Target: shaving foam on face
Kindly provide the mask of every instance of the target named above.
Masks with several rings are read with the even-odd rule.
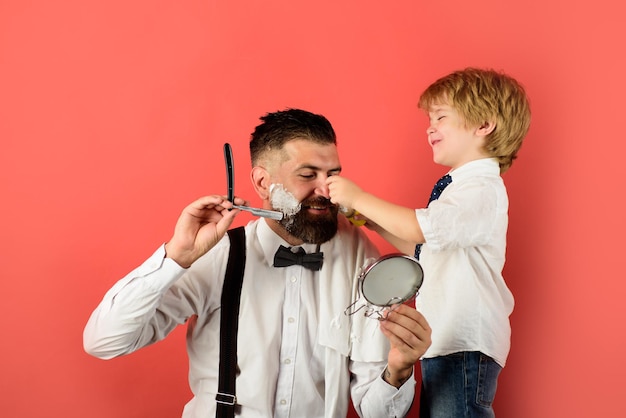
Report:
[[[282,184],[271,184],[269,189],[270,193],[270,201],[274,209],[281,212],[288,218],[293,216],[301,210],[301,203],[296,199],[294,195],[287,191]]]

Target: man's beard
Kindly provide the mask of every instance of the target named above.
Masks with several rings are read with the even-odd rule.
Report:
[[[331,239],[336,234],[338,227],[338,218],[337,220],[338,207],[330,202],[327,198],[319,197],[303,201],[301,206],[301,210],[291,217],[283,218],[280,222],[291,235],[307,243],[317,244],[321,244]],[[317,208],[326,207],[330,210],[327,214],[319,215],[312,215],[305,209],[308,207],[315,207]]]

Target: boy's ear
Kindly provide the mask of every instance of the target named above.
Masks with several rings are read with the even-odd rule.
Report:
[[[270,196],[269,188],[271,184],[271,179],[268,171],[264,168],[259,166],[252,167],[251,176],[252,183],[257,193],[262,200],[268,200]]]
[[[476,133],[479,136],[486,136],[490,134],[494,130],[496,126],[495,122],[490,121],[486,121],[477,128]]]

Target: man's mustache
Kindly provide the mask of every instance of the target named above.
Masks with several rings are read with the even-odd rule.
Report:
[[[312,207],[324,209],[327,208],[335,208],[338,206],[334,204],[329,199],[322,197],[317,197],[315,198],[307,199],[301,202],[301,206],[304,207]]]

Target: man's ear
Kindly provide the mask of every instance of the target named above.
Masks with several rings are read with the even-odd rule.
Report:
[[[493,132],[496,126],[495,122],[491,121],[486,121],[478,127],[476,131],[476,135],[481,136],[486,136]]]
[[[271,179],[268,171],[264,168],[259,166],[252,167],[251,176],[252,183],[257,193],[262,200],[269,200],[270,196],[269,188],[271,184]]]

